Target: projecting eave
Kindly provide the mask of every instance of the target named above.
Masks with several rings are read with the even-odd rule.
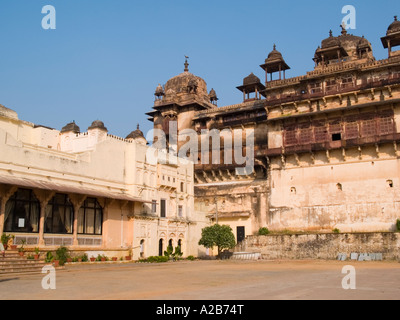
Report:
[[[284,60],[277,60],[275,61],[270,62],[260,65],[261,68],[269,73],[274,73],[276,72],[289,70],[291,69]]]
[[[278,121],[303,117],[310,117],[316,115],[326,114],[338,112],[343,111],[365,108],[376,106],[377,107],[386,105],[389,103],[393,104],[396,103],[400,103],[400,99],[392,99],[390,100],[372,102],[354,105],[352,106],[348,106],[317,111],[309,112],[305,113],[293,114],[289,116],[286,115],[277,117],[269,117],[267,121],[268,123]]]
[[[400,44],[400,32],[396,32],[381,38],[382,43],[385,49],[387,49],[389,45],[389,41],[391,46],[392,47],[399,46]]]
[[[0,184],[11,185],[24,188],[29,188],[52,191],[60,193],[84,195],[94,197],[106,198],[110,199],[144,203],[151,203],[149,202],[137,197],[132,196],[126,193],[120,192],[116,192],[101,190],[97,190],[87,187],[83,184],[84,185],[76,185],[70,184],[51,181],[47,181],[39,179],[32,179],[19,177],[7,176],[0,176]]]

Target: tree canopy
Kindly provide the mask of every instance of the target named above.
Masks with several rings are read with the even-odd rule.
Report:
[[[204,247],[209,248],[218,247],[218,255],[220,255],[223,250],[231,249],[235,247],[236,243],[235,237],[230,226],[216,224],[216,225],[204,228],[202,231],[202,236],[199,242],[199,245],[203,245]]]

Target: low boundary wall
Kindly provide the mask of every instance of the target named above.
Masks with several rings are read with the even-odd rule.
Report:
[[[237,250],[261,253],[263,259],[273,260],[276,259],[325,259],[329,260],[338,259],[338,254],[345,254],[349,257],[353,253],[365,254],[372,253],[382,253],[384,260],[400,260],[400,233],[344,233],[342,234],[304,234],[285,235],[248,236],[239,246]]]

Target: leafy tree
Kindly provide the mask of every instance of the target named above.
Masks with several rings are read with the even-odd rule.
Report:
[[[235,247],[236,243],[235,237],[230,226],[225,225],[221,225],[217,224],[216,225],[209,227],[204,228],[202,231],[202,236],[199,242],[199,245],[203,245],[204,247],[209,248],[218,247],[218,256],[220,256],[221,252],[227,249],[231,249]]]

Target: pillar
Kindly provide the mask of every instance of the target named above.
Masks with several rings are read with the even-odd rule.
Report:
[[[282,80],[281,69],[281,64],[279,64],[279,80]]]
[[[388,40],[388,58],[390,58],[391,54],[391,42],[392,41]]]
[[[44,236],[44,225],[45,221],[46,209],[48,202],[54,197],[55,193],[54,191],[36,190],[35,188],[34,192],[35,196],[36,196],[40,203],[40,208],[39,229],[39,246],[43,246],[45,245]]]
[[[3,233],[4,227],[5,220],[4,222],[5,212],[5,206],[7,201],[5,197],[1,197],[0,200],[0,237]]]
[[[80,209],[87,197],[86,195],[69,195],[70,200],[73,206],[74,212],[73,232],[73,246],[78,246],[78,219],[79,211]]]

